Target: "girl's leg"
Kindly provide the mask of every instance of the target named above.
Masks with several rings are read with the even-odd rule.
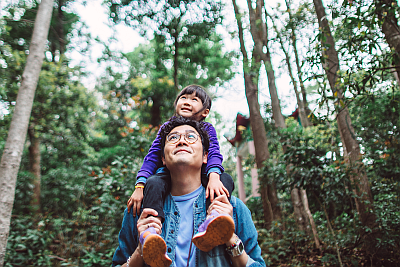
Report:
[[[232,178],[229,174],[225,173],[222,173],[220,176],[220,180],[227,190],[228,190],[229,194],[228,200],[230,201],[231,196],[233,191],[235,187],[234,182]],[[209,180],[207,175],[203,174],[205,175],[202,175],[202,184],[206,189]],[[206,209],[207,211],[211,203],[210,198],[211,200],[210,195],[206,200]],[[214,198],[216,197],[215,195]]]
[[[144,190],[143,208],[152,208],[158,212],[158,218],[159,216],[164,223],[165,217],[163,209],[164,201],[167,195],[170,191],[171,181],[169,172],[168,174],[163,173],[159,173],[149,177],[146,182]]]
[[[208,252],[216,246],[224,244],[231,238],[234,232],[235,228],[235,224],[231,216],[227,214],[220,214],[218,211],[214,210],[209,214],[208,214],[205,221],[199,226],[198,231],[191,240],[201,251]],[[229,196],[231,196],[234,186],[233,180],[231,176],[225,173],[220,175],[220,179],[223,184],[229,192]],[[208,179],[205,174],[202,178],[202,183],[206,188],[208,181]],[[208,210],[210,203],[210,195],[206,201],[206,209]]]

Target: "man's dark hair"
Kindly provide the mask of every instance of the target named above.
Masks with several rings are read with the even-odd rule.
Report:
[[[164,150],[166,138],[169,133],[176,127],[183,125],[187,125],[191,126],[196,130],[200,137],[202,143],[203,149],[203,155],[208,151],[209,147],[209,138],[208,134],[204,128],[204,123],[180,116],[173,116],[167,121],[160,130],[159,134],[160,136],[162,152],[162,156],[164,156]]]
[[[207,109],[211,110],[211,104],[212,102],[210,97],[202,86],[196,85],[189,85],[184,88],[178,95],[175,100],[174,105],[175,113],[176,111],[176,106],[179,99],[182,95],[196,93],[195,96],[199,98],[202,102],[203,106],[201,110],[200,110],[195,114],[192,116],[194,117],[198,114]],[[206,118],[202,118],[203,121]]]

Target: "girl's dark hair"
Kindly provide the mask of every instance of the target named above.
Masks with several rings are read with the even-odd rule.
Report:
[[[202,102],[203,106],[203,108],[193,115],[193,117],[205,110],[207,109],[211,110],[211,104],[212,102],[210,97],[202,86],[196,85],[189,85],[184,88],[178,95],[175,100],[174,105],[175,115],[177,115],[176,112],[176,106],[179,99],[182,95],[196,93],[195,96],[200,98]],[[203,116],[202,120],[206,119]]]
[[[209,137],[207,132],[204,128],[204,122],[201,122],[180,116],[173,116],[163,125],[159,132],[161,143],[162,156],[164,156],[164,151],[166,138],[169,133],[176,127],[183,125],[188,125],[193,127],[198,133],[201,139],[202,144],[203,148],[203,156],[209,149]]]

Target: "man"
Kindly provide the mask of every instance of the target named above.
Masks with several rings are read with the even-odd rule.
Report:
[[[176,117],[171,119],[167,125],[160,132],[163,148],[163,162],[170,172],[171,178],[171,191],[164,204],[165,221],[163,225],[153,216],[157,216],[157,211],[150,209],[144,209],[139,217],[134,217],[125,211],[121,230],[119,234],[119,245],[113,257],[113,266],[146,266],[143,257],[147,244],[161,240],[161,250],[155,252],[146,258],[147,263],[153,259],[157,259],[156,264],[152,263],[153,266],[167,266],[171,264],[177,267],[191,266],[195,267],[214,266],[233,266],[238,267],[253,266],[265,266],[257,240],[257,232],[251,218],[250,212],[240,200],[232,196],[230,203],[225,195],[217,196],[206,212],[205,190],[201,184],[202,165],[207,162],[208,136],[202,128],[201,123],[180,117]],[[235,231],[225,244],[214,247],[208,252],[201,251],[191,242],[200,225],[206,218],[207,213],[212,214],[214,210],[221,214],[228,214],[234,223]],[[154,227],[156,232],[163,238],[145,241],[150,236],[158,236],[150,234],[146,236],[148,227]]]

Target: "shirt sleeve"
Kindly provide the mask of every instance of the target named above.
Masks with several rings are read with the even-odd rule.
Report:
[[[133,210],[131,207],[131,213],[128,213],[126,208],[125,210],[121,229],[119,233],[118,238],[119,245],[115,252],[113,256],[112,262],[112,266],[115,267],[119,265],[123,265],[136,249],[138,244],[138,234],[136,226],[139,216],[133,217],[132,214]]]
[[[207,132],[209,136],[210,142],[210,146],[208,152],[207,163],[205,171],[208,175],[211,171],[209,170],[212,168],[218,168],[222,174],[223,171],[224,173],[224,169],[222,165],[223,157],[221,153],[216,131],[212,124],[205,122],[204,127]]]
[[[212,167],[214,168],[210,168],[207,173],[207,177],[210,173],[214,172],[220,175],[222,174],[221,170],[217,167]]]
[[[242,201],[234,197],[230,198],[234,208],[233,214],[235,219],[235,232],[242,241],[246,252],[248,254],[249,258],[246,266],[257,267],[266,267],[265,262],[261,255],[261,249],[258,244],[257,237],[258,239],[258,234],[252,219],[250,211],[245,205]]]
[[[165,123],[160,127],[160,129],[157,134],[156,138],[153,142],[150,148],[148,153],[145,157],[142,165],[137,175],[138,183],[139,181],[145,183],[148,177],[155,174],[157,169],[163,166],[161,158],[162,153],[161,148],[161,143],[160,132],[163,127],[164,127]]]

